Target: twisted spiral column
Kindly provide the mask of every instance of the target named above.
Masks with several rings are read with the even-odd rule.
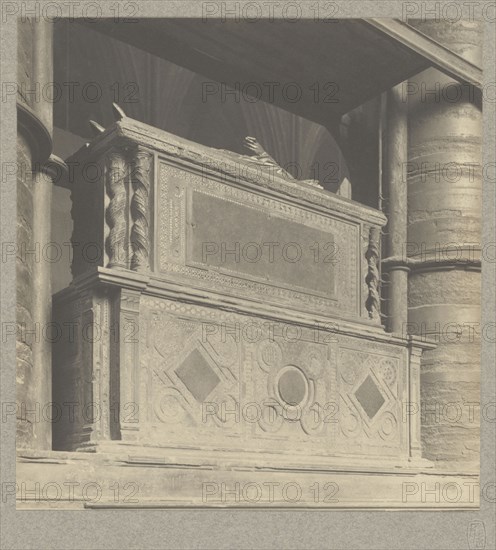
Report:
[[[122,154],[116,150],[109,153],[107,160],[107,167],[106,190],[110,200],[106,212],[106,220],[109,227],[109,233],[107,239],[107,248],[109,259],[108,266],[112,268],[127,268],[126,237],[127,230],[126,211],[127,194],[126,189],[126,163]]]
[[[376,227],[371,227],[369,233],[369,245],[365,255],[368,265],[368,272],[366,278],[366,282],[368,289],[368,297],[366,303],[366,307],[369,314],[369,318],[375,320],[380,320],[380,296],[379,291],[380,275],[378,265],[380,258],[380,230]]]
[[[151,154],[145,149],[138,147],[135,151],[134,157],[132,161],[132,171],[131,178],[133,190],[133,196],[131,202],[131,214],[133,222],[131,230],[131,242],[132,250],[131,269],[140,272],[148,270],[149,266],[149,231],[150,209],[149,203],[150,185],[150,180]]]

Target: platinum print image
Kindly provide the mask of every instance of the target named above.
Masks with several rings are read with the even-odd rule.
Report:
[[[74,17],[56,2],[23,14],[20,4],[6,3],[16,26],[17,82],[2,83],[4,102],[17,104],[15,241],[2,243],[4,259],[12,262],[16,296],[15,322],[4,323],[3,342],[16,342],[15,398],[1,404],[4,423],[16,424],[16,470],[2,488],[2,499],[20,510],[48,510],[46,517],[64,510],[81,510],[82,517],[107,513],[149,514],[170,508],[186,515],[193,509],[250,511],[341,510],[340,519],[358,509],[381,511],[402,521],[411,511],[463,513],[460,548],[489,549],[493,527],[476,515],[482,505],[494,506],[494,478],[481,480],[481,424],[494,422],[494,404],[481,400],[481,341],[494,342],[494,322],[481,322],[481,276],[485,262],[494,262],[494,244],[482,238],[483,181],[494,182],[494,169],[483,163],[483,111],[494,96],[482,74],[486,22],[475,18],[430,18],[412,8],[401,16],[342,15],[332,2],[307,4],[303,15],[299,3],[252,3],[197,2],[196,10],[169,17],[157,1],[152,16],[137,2],[95,3],[88,13],[76,7]],[[367,548],[367,533],[361,532],[361,548]],[[142,541],[135,548],[159,547]]]

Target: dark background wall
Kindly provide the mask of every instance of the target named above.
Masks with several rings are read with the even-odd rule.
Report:
[[[347,165],[334,137],[322,126],[242,93],[237,97],[231,94],[202,96],[206,78],[109,36],[68,21],[55,23],[54,50],[54,153],[65,159],[92,137],[88,121],[93,120],[106,127],[113,122],[112,102],[118,103],[128,116],[204,145],[246,153],[242,143],[246,136],[254,136],[279,163],[299,179],[316,178],[329,191],[336,191],[345,177],[349,177]],[[56,243],[69,243],[72,228],[70,213],[70,191],[57,187],[54,192],[52,237]],[[58,291],[70,282],[69,259],[69,247],[64,245],[62,259],[53,264],[53,291]]]

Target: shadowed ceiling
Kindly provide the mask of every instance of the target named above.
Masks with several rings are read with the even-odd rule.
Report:
[[[113,38],[113,33],[98,32],[91,26],[86,27],[66,21],[57,23],[55,29],[55,80],[62,93],[54,108],[54,124],[61,139],[55,140],[56,153],[65,158],[92,136],[88,121],[93,120],[106,127],[114,121],[112,102],[118,103],[128,116],[201,144],[247,154],[243,144],[245,136],[254,136],[278,162],[299,179],[311,178],[319,180],[325,188],[335,191],[344,177],[350,177],[345,161],[333,137],[325,127],[271,103],[242,94],[238,97],[219,93],[204,97],[205,77],[124,41]],[[69,85],[63,83],[72,83],[73,99],[69,93]],[[69,135],[81,137],[78,142]]]

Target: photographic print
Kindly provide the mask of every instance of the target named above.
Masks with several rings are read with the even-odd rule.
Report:
[[[484,368],[484,353],[494,357],[494,241],[492,214],[495,177],[494,148],[494,77],[485,60],[494,51],[494,3],[362,2],[199,2],[3,3],[3,26],[12,29],[13,79],[2,75],[2,107],[16,113],[9,138],[2,123],[2,139],[15,155],[2,161],[2,185],[11,192],[12,208],[2,207],[2,265],[14,284],[4,293],[13,310],[3,317],[2,346],[11,350],[12,398],[2,398],[2,426],[12,428],[12,477],[2,479],[2,501],[17,518],[36,510],[33,519],[72,510],[86,522],[113,514],[112,527],[159,514],[212,513],[213,524],[226,513],[249,515],[255,525],[284,510],[281,521],[333,513],[333,524],[373,511],[386,527],[369,539],[365,526],[347,539],[278,539],[222,541],[218,548],[399,548],[398,536],[410,537],[404,548],[490,548],[494,535],[494,474],[481,474],[481,447],[486,453],[489,473],[494,465],[494,435],[483,436],[494,428],[494,360]],[[189,532],[190,541],[145,539],[72,543],[74,548],[214,548],[214,543]],[[421,527],[450,520],[457,536]],[[56,538],[42,547],[67,548]]]

